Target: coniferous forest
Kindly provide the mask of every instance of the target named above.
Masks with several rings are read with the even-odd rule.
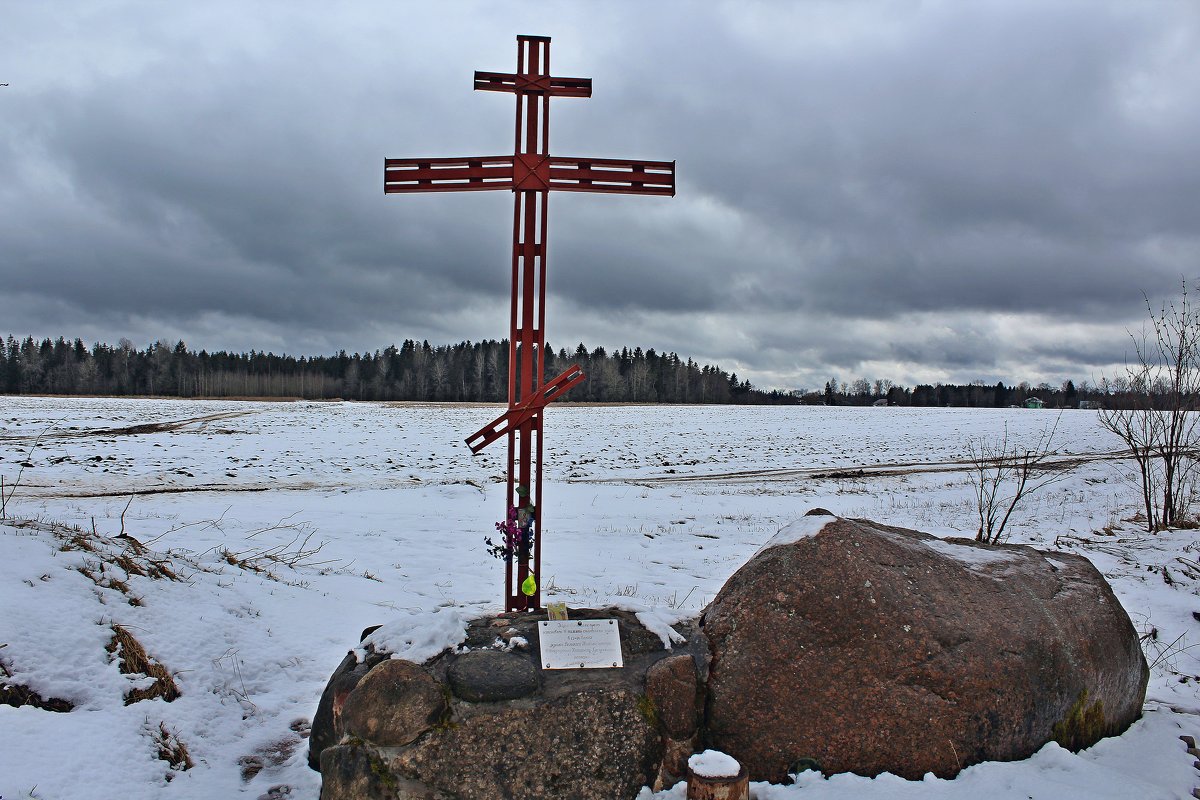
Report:
[[[182,340],[173,345],[160,341],[140,351],[124,338],[116,346],[100,343],[88,347],[81,339],[17,339],[10,334],[0,345],[0,394],[209,397],[214,398],[287,398],[463,402],[503,402],[507,400],[508,340],[491,340],[434,346],[411,340],[371,353],[300,357],[253,351],[246,353],[191,351]],[[1052,408],[1077,407],[1083,400],[1118,408],[1134,399],[1119,382],[1093,386],[1065,381],[1061,386],[995,383],[919,385],[911,389],[883,380],[827,381],[821,391],[764,391],[722,369],[651,349],[589,350],[581,343],[572,351],[547,347],[545,373],[548,379],[577,363],[588,376],[560,402],[597,402],[869,405],[882,402],[899,406],[1004,407],[1036,397]]]
[[[173,345],[161,341],[139,351],[127,339],[114,346],[98,343],[89,348],[81,339],[18,340],[10,334],[0,349],[0,393],[21,394],[210,397],[276,397],[324,399],[506,402],[507,394],[509,342],[492,340],[437,346],[410,340],[374,353],[300,357],[253,351],[246,353],[192,351],[181,341]],[[724,403],[797,402],[790,394],[761,391],[716,367],[641,348],[610,353],[599,347],[589,352],[582,343],[572,352],[547,348],[545,370],[547,380],[577,363],[588,377],[563,400],[601,402]]]

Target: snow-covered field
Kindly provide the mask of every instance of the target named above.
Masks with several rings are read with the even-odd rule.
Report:
[[[326,679],[365,626],[448,605],[491,611],[501,606],[502,564],[485,555],[483,540],[503,514],[503,447],[472,457],[462,440],[499,413],[493,406],[25,398],[0,397],[0,473],[11,496],[0,530],[0,660],[15,683],[76,705],[69,714],[0,705],[0,799],[317,797],[320,778],[307,768],[304,733]],[[1200,783],[1179,734],[1199,735],[1200,565],[1193,531],[1144,535],[1132,521],[1137,498],[1093,413],[1013,410],[561,406],[547,411],[543,598],[581,606],[619,602],[700,611],[731,573],[779,528],[815,507],[947,535],[973,535],[975,511],[965,473],[955,465],[972,436],[1030,441],[1056,424],[1055,450],[1089,457],[1027,501],[1014,519],[1012,541],[1083,553],[1107,575],[1141,633],[1153,668],[1145,715],[1130,731],[1076,755],[1050,744],[1027,762],[979,764],[952,781],[802,774],[792,787],[756,785],[758,800],[857,798],[1182,798]],[[106,649],[116,623],[172,672],[182,696],[123,705],[124,693],[149,681],[124,675]],[[157,754],[164,732],[189,750],[193,768],[173,771]],[[681,787],[645,798],[684,798]]]

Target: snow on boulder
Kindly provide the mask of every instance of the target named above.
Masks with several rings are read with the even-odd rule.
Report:
[[[1140,715],[1149,673],[1133,626],[1101,574],[1083,557],[1020,546],[991,546],[858,520],[815,516],[763,549],[728,580],[701,618],[712,654],[703,734],[705,744],[738,758],[754,780],[780,781],[805,767],[873,776],[887,771],[914,780],[929,772],[949,778],[973,763],[1026,758],[1051,740],[1076,750],[1123,730]]]
[[[818,535],[828,523],[834,522],[837,518],[823,509],[814,509],[798,520],[782,528],[767,542],[759,548],[755,555],[769,548],[782,545],[793,544],[801,540]]]

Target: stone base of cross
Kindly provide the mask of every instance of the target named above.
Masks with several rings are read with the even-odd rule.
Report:
[[[504,518],[520,513],[523,534],[533,541],[508,553],[506,572],[505,610],[539,609],[541,571],[543,408],[585,379],[580,367],[574,366],[549,382],[544,381],[547,207],[550,190],[674,196],[675,190],[675,162],[550,157],[548,150],[550,97],[591,97],[591,79],[552,77],[549,73],[550,38],[518,35],[517,73],[475,72],[475,89],[511,93],[516,96],[516,127],[514,155],[458,158],[385,159],[384,193],[497,190],[506,188],[514,193],[514,208],[509,353],[508,411],[467,439],[473,454],[500,438],[507,438],[507,485]]]

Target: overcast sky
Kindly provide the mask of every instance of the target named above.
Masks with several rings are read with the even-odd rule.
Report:
[[[593,98],[552,100],[551,153],[677,161],[676,198],[554,193],[550,202],[547,340],[554,346],[654,347],[732,370],[763,388],[820,387],[830,376],[916,382],[1096,380],[1117,371],[1146,310],[1200,275],[1200,2],[1001,0],[997,2],[358,2],[5,2],[0,7],[0,148],[0,334],[187,342],[190,347],[313,354],[376,350],[409,337],[437,344],[507,336],[512,196],[507,192],[383,195],[383,158],[512,153],[513,96],[472,90],[473,71],[514,71],[517,33],[551,36],[553,74],[593,79]]]

